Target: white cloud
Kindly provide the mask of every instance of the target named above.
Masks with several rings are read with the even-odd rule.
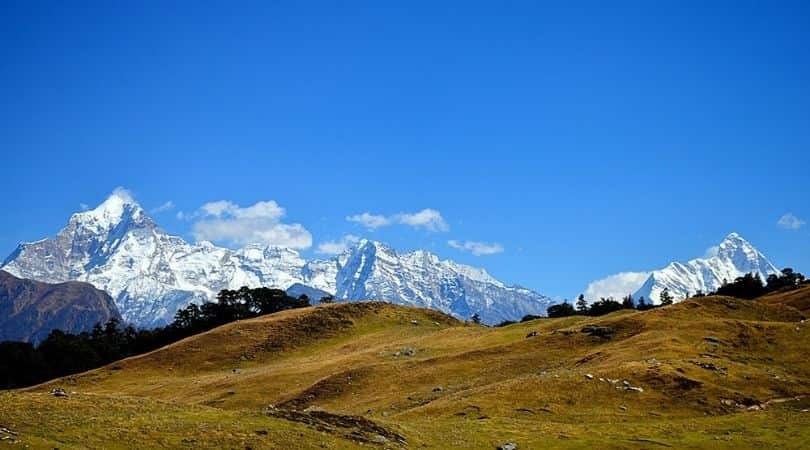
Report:
[[[360,238],[353,235],[349,234],[342,237],[341,239],[333,241],[326,241],[319,244],[316,250],[317,253],[332,255],[336,255],[342,253],[350,246],[358,242]]]
[[[505,250],[499,243],[489,243],[470,241],[461,242],[454,240],[449,240],[447,245],[459,250],[469,252],[476,256],[487,255],[501,253]]]
[[[260,201],[251,206],[243,208],[233,202],[224,200],[210,202],[205,204],[200,208],[203,215],[217,217],[230,216],[243,219],[258,218],[268,218],[278,220],[285,214],[285,210],[274,201]]]
[[[172,210],[175,206],[173,202],[170,200],[157,207],[150,210],[151,215],[152,214],[156,214]]]
[[[132,192],[125,188],[120,186],[113,189],[112,195],[116,196],[122,199],[126,202],[131,203],[135,202]]]
[[[445,232],[449,230],[449,226],[442,216],[440,212],[433,209],[427,208],[420,211],[412,213],[401,213],[390,216],[379,215],[366,212],[346,217],[346,220],[360,224],[370,230],[374,230],[381,227],[396,224],[404,225],[419,229],[424,229],[431,232]]]
[[[90,208],[88,204],[84,203],[80,203],[79,206],[82,211],[86,211]]]
[[[375,215],[368,212],[363,212],[365,213],[350,216],[346,216],[346,220],[353,222],[358,223],[367,228],[373,230],[380,227],[389,225],[392,223],[390,219],[382,215]]]
[[[710,246],[705,250],[704,254],[704,258],[710,258],[718,255],[719,250],[719,246]]]
[[[237,245],[242,245],[250,243],[260,243],[268,245],[278,245],[296,249],[305,249],[312,246],[312,234],[300,224],[287,224],[280,222],[286,211],[274,201],[261,201],[247,207],[242,207],[230,201],[222,200],[204,204],[194,216],[202,218],[194,223],[192,232],[196,239],[224,242]],[[178,218],[188,217],[190,215],[178,213]]]
[[[789,212],[781,217],[777,222],[777,225],[785,229],[793,230],[797,230],[803,226],[804,226],[806,222],[800,219],[793,214]]]
[[[584,295],[589,302],[595,301],[603,297],[605,298],[612,297],[618,300],[629,294],[632,294],[640,288],[649,276],[651,272],[623,272],[617,274],[611,275],[602,279],[591,282],[585,290]]]
[[[231,211],[238,208],[239,206],[229,201],[221,200],[222,201],[209,202],[204,204],[200,209],[203,214],[212,216],[216,217],[220,217],[228,211]]]
[[[449,226],[443,218],[440,212],[436,210],[427,208],[415,213],[404,213],[398,214],[395,218],[398,223],[414,227],[415,228],[423,228],[429,231],[436,232],[445,232],[449,230]]]

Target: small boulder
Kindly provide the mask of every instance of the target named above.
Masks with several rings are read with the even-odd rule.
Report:
[[[719,344],[721,343],[720,339],[714,336],[707,336],[702,339],[705,341],[714,344]]]
[[[538,336],[538,332],[536,331],[530,331],[526,336],[526,338],[529,338]]]
[[[512,442],[508,442],[497,447],[497,450],[517,450],[518,447],[516,443]]]
[[[409,321],[412,323],[410,324],[417,325],[420,323],[418,321],[414,319],[414,320]]]
[[[432,389],[432,392],[436,392],[436,393],[444,391],[442,386],[437,386]]]
[[[413,348],[407,347],[406,346],[400,353],[401,355],[408,356],[414,356],[416,352],[415,351]]]
[[[50,391],[50,394],[54,396],[55,397],[68,397],[68,393],[65,390],[61,388],[55,388]]]
[[[594,376],[592,374],[588,373],[589,374],[585,374],[585,377],[590,380],[593,380],[594,378]]]

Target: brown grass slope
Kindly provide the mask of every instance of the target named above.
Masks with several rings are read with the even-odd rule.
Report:
[[[722,297],[707,297],[645,312],[624,311],[597,318],[540,319],[496,329],[469,325],[432,311],[371,302],[318,306],[230,324],[152,352],[90,372],[0,396],[0,425],[19,433],[18,441],[65,447],[102,446],[104,431],[98,420],[115,422],[115,417],[127,417],[141,424],[136,433],[116,422],[117,442],[146,447],[350,448],[370,445],[382,448],[491,448],[511,440],[523,448],[721,448],[800,448],[810,435],[810,401],[810,363],[807,359],[808,332],[803,313],[786,300],[745,301]],[[76,393],[67,398],[53,398],[46,393],[57,386]],[[587,326],[602,327],[605,337],[582,331]]]
[[[780,304],[793,307],[806,314],[810,314],[810,285],[804,285],[798,289],[782,292],[777,292],[761,297],[758,301],[768,304]]]

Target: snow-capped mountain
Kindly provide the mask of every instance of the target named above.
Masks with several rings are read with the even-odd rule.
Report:
[[[118,190],[95,209],[73,214],[68,223],[55,237],[21,245],[3,262],[2,268],[13,275],[50,283],[72,280],[86,281],[111,294],[125,320],[141,326],[157,326],[171,321],[176,311],[192,302],[211,300],[221,289],[235,289],[242,286],[305,289],[333,294],[340,301],[375,299],[437,309],[464,319],[477,312],[486,323],[519,318],[526,314],[543,315],[551,299],[523,288],[506,286],[482,270],[440,259],[431,253],[420,251],[400,254],[379,242],[362,240],[342,254],[330,259],[306,261],[298,252],[284,247],[251,245],[235,250],[215,246],[211,242],[188,243],[184,239],[164,233],[128,194]]]
[[[476,312],[480,315],[483,322],[492,324],[509,319],[516,320],[527,314],[545,315],[545,310],[553,301],[549,298],[524,288],[507,286],[494,278],[485,271],[446,260],[440,260],[437,256],[425,251],[417,251],[401,254],[379,242],[361,240],[356,246],[339,257],[336,290],[336,298],[349,300],[375,298],[389,300],[399,304],[427,307],[450,313],[460,318],[468,318]]]
[[[731,233],[717,247],[716,254],[710,257],[690,260],[686,263],[674,262],[662,269],[653,271],[642,285],[632,296],[636,299],[643,297],[658,302],[661,293],[666,287],[675,300],[681,300],[689,295],[693,295],[699,290],[705,293],[713,292],[722,285],[724,280],[731,281],[748,273],[758,274],[764,281],[768,275],[781,273],[760,251],[736,233]]]

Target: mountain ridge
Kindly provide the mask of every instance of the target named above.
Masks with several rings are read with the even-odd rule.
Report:
[[[588,300],[594,301],[602,297],[611,297],[619,298],[629,294],[637,301],[642,297],[648,302],[659,303],[660,295],[666,288],[675,301],[680,301],[699,292],[706,294],[716,291],[725,282],[732,282],[738,277],[751,273],[758,274],[763,281],[771,274],[782,273],[760,251],[736,232],[731,232],[716,247],[711,247],[707,255],[701,258],[694,258],[686,262],[674,261],[657,270],[633,272],[622,272],[591,282],[585,291],[589,296]]]
[[[577,316],[534,320],[494,328],[464,323],[431,310],[375,302],[322,305],[291,310],[226,324],[154,351],[22,390],[0,392],[0,423],[31,447],[110,447],[110,429],[121,447],[260,448],[424,448],[493,449],[510,442],[518,448],[804,448],[810,433],[810,362],[806,357],[807,326],[804,315],[784,302],[808,303],[810,285],[790,292],[795,299],[778,298],[747,300],[712,295],[646,311],[625,310],[598,317]],[[611,331],[606,337],[592,334],[594,327]],[[62,389],[68,398],[52,397]]]
[[[729,282],[748,273],[758,274],[764,280],[771,274],[777,274],[781,273],[763,254],[736,232],[732,232],[726,236],[716,249],[716,254],[712,255],[707,258],[695,258],[685,263],[673,262],[663,268],[652,272],[644,283],[633,295],[635,299],[642,297],[658,302],[661,293],[666,288],[676,300],[681,300],[700,291],[704,293],[714,292],[725,282]]]
[[[19,245],[0,267],[18,276],[51,283],[73,280],[85,281],[112,294],[125,320],[140,326],[159,326],[170,322],[177,310],[193,302],[198,303],[213,299],[219,290],[264,286],[285,289],[295,286],[305,286],[316,292],[325,292],[335,296],[337,301],[383,300],[406,305],[430,307],[466,319],[477,313],[485,323],[495,323],[529,314],[542,315],[552,299],[526,289],[506,286],[483,270],[446,260],[424,250],[401,253],[380,242],[362,239],[344,252],[332,258],[307,260],[294,250],[274,245],[249,244],[237,249],[219,247],[208,241],[189,243],[182,238],[164,233],[127,192],[117,190],[96,208],[73,214],[65,227],[54,237]]]
[[[19,278],[0,269],[0,342],[8,340],[13,341],[30,342],[35,344],[45,339],[53,329],[75,334],[90,330],[96,323],[105,323],[111,319],[120,319],[121,317],[112,298],[106,293],[87,283],[74,281],[52,284]]]

